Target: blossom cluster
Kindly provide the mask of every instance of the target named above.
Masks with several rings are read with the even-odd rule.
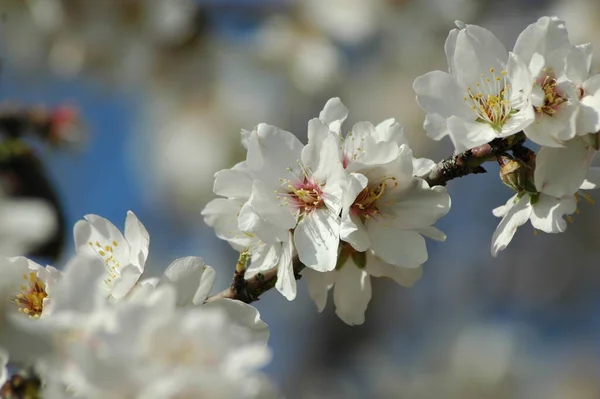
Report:
[[[450,199],[443,186],[432,187],[422,178],[434,165],[432,160],[414,158],[402,128],[393,118],[374,125],[369,122],[357,122],[345,136],[342,131],[342,124],[349,114],[339,98],[332,98],[317,117],[308,122],[308,142],[305,146],[293,133],[265,124],[259,124],[253,131],[242,131],[243,143],[247,150],[246,160],[229,169],[218,172],[215,177],[214,192],[224,198],[214,199],[203,211],[206,223],[214,228],[218,237],[226,240],[236,249],[249,251],[253,259],[248,274],[256,273],[278,266],[276,287],[289,301],[296,297],[294,257],[303,265],[310,295],[321,312],[325,306],[328,291],[333,288],[337,315],[348,324],[361,324],[371,295],[370,277],[389,277],[408,287],[421,277],[421,266],[428,258],[424,236],[443,241],[446,236],[432,225],[449,211]]]
[[[505,47],[490,31],[475,25],[467,25],[459,21],[446,40],[445,47],[448,63],[448,72],[434,71],[417,78],[413,85],[419,105],[427,113],[424,127],[430,137],[437,140],[449,136],[458,152],[468,150],[495,140],[522,134],[540,147],[536,154],[529,150],[503,154],[499,160],[503,180],[517,193],[502,206],[494,209],[494,215],[503,218],[492,238],[492,253],[495,257],[512,239],[518,227],[530,220],[534,228],[549,233],[563,232],[566,228],[565,216],[576,212],[578,197],[590,198],[578,191],[597,187],[599,172],[589,166],[598,148],[598,132],[600,128],[600,75],[590,76],[592,53],[590,44],[575,45],[570,42],[565,23],[556,17],[543,17],[530,25],[520,34],[512,51],[507,51]]]
[[[247,154],[245,160],[215,174],[214,199],[201,211],[207,225],[241,254],[230,289],[211,296],[216,271],[197,256],[175,259],[160,277],[145,277],[150,241],[146,227],[129,211],[123,233],[109,221],[97,215],[88,215],[73,226],[76,253],[63,269],[44,267],[23,256],[0,259],[0,384],[7,380],[7,364],[31,364],[41,378],[44,398],[188,398],[271,398],[277,394],[260,370],[269,360],[268,329],[256,309],[248,304],[264,291],[242,293],[253,282],[265,282],[267,274],[276,289],[290,301],[297,296],[296,280],[303,276],[318,310],[323,312],[331,289],[337,316],[349,325],[363,324],[372,292],[371,277],[387,277],[408,288],[420,279],[428,254],[425,238],[442,241],[447,237],[433,225],[450,211],[451,200],[443,184],[449,179],[474,172],[471,167],[494,159],[500,166],[500,179],[516,193],[492,213],[502,219],[492,237],[492,256],[506,248],[520,226],[530,221],[534,228],[549,233],[563,232],[580,198],[592,199],[580,190],[595,189],[600,183],[600,172],[590,164],[600,145],[600,75],[590,76],[591,46],[571,44],[564,22],[555,17],[543,17],[522,31],[511,53],[489,30],[458,21],[445,43],[449,72],[433,71],[417,78],[413,86],[419,104],[426,113],[424,128],[435,141],[449,136],[457,154],[440,164],[414,156],[402,126],[391,118],[380,123],[360,122],[343,131],[348,110],[338,97],[328,100],[318,117],[309,120],[305,145],[293,133],[262,123],[240,135]],[[39,235],[24,238],[0,228],[1,236],[11,236],[10,249],[22,252],[46,238],[55,227],[49,211],[21,202],[21,212],[0,193],[0,219],[45,222],[33,225]],[[527,139],[534,143],[536,151],[525,146]]]
[[[198,257],[186,257],[175,260],[159,278],[141,278],[149,252],[149,234],[133,213],[128,212],[123,235],[111,222],[97,215],[88,215],[74,226],[77,253],[61,271],[51,266],[44,267],[24,257],[0,258],[0,377],[6,379],[6,363],[33,365],[43,381],[43,398],[155,398],[200,397],[226,398],[235,397],[275,397],[273,388],[258,369],[270,361],[270,352],[266,345],[269,334],[267,326],[253,307],[239,301],[221,299],[205,303],[215,279],[215,271]]]

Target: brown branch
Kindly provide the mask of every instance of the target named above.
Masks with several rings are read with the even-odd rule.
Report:
[[[508,138],[496,139],[491,142],[452,156],[438,163],[427,175],[423,176],[424,180],[428,182],[431,187],[438,185],[445,186],[448,181],[471,174],[487,173],[481,165],[486,162],[491,161],[495,161],[498,155],[510,150],[514,147],[520,146],[525,140],[525,134],[521,132]]]
[[[264,272],[258,273],[245,281],[243,278],[243,272],[236,271],[231,285],[226,289],[208,298],[205,302],[209,302],[220,299],[235,299],[247,303],[258,301],[260,296],[265,292],[273,288],[277,280],[278,267],[274,267]],[[293,259],[293,268],[295,277],[298,281],[301,277],[300,273],[304,267],[296,255]]]
[[[491,142],[453,156],[438,163],[424,178],[431,186],[440,185],[445,186],[448,181],[471,174],[486,173],[485,169],[481,166],[484,162],[495,161],[498,156],[512,149],[521,147],[525,139],[525,134],[521,132],[515,135],[501,139],[496,139]],[[249,279],[244,278],[244,271],[237,267],[231,286],[219,293],[207,298],[206,302],[225,298],[239,300],[246,303],[257,301],[262,294],[274,287],[277,279],[278,268],[274,267]],[[300,279],[300,273],[304,267],[297,256],[293,259],[293,268],[296,279]]]

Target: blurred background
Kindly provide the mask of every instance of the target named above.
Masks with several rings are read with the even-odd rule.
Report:
[[[48,146],[48,140],[30,139],[44,181],[50,182],[51,196],[64,212],[63,246],[53,255],[41,250],[39,260],[61,266],[73,251],[71,226],[85,214],[96,212],[122,227],[127,210],[133,210],[150,231],[151,243],[147,274],[158,276],[175,257],[199,255],[219,273],[218,291],[229,284],[237,254],[204,225],[199,212],[212,197],[213,173],[243,159],[244,155],[238,132],[266,121],[305,138],[307,121],[317,115],[329,97],[339,96],[351,111],[345,130],[361,119],[376,122],[392,116],[404,125],[416,155],[438,160],[451,154],[451,143],[428,140],[422,128],[424,115],[415,103],[411,84],[416,77],[433,69],[446,69],[443,43],[456,18],[491,29],[510,49],[522,29],[542,15],[556,15],[565,20],[573,43],[591,42],[600,50],[600,2],[596,0],[15,0],[0,0],[0,109],[75,107],[87,134],[65,134],[67,146]],[[497,179],[498,168],[490,163],[487,173],[450,182],[453,209],[437,226],[449,235],[445,243],[429,242],[430,255],[422,280],[409,290],[382,279],[373,281],[373,297],[364,326],[350,327],[337,320],[331,302],[323,314],[318,314],[301,280],[298,298],[290,303],[273,290],[255,304],[270,327],[274,358],[266,371],[287,398],[600,398],[600,327],[599,208],[584,203],[565,235],[535,235],[529,225],[520,229],[510,246],[496,258],[490,257],[490,240],[498,221],[490,211],[505,202],[512,193]],[[48,197],[48,192],[29,195]]]

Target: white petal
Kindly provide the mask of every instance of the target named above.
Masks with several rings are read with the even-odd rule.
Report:
[[[220,171],[215,174],[215,179],[213,189],[214,193],[218,195],[230,198],[240,198],[247,199],[250,195],[252,187],[252,180],[248,173],[240,170],[230,169],[226,169]]]
[[[124,233],[125,238],[129,244],[130,249],[131,263],[138,267],[142,273],[149,253],[149,235],[145,227],[138,219],[132,211],[128,211],[125,224]]]
[[[376,255],[386,262],[397,266],[401,266],[409,268],[415,268],[427,261],[428,257],[425,240],[422,236],[413,231],[408,231],[400,230],[390,225],[374,221],[370,221],[367,227],[368,233],[371,240],[371,248]]]
[[[247,275],[253,275],[260,271],[265,271],[276,266],[279,261],[282,247],[281,243],[273,244],[263,244],[265,243],[259,245],[256,249],[252,251],[251,265],[246,270]]]
[[[366,271],[371,275],[375,277],[387,277],[392,279],[399,284],[405,287],[411,287],[422,277],[422,266],[415,268],[405,268],[388,264],[370,253],[367,256],[367,264]]]
[[[238,215],[244,203],[240,200],[233,199],[217,198],[207,204],[201,213],[204,217],[204,220],[207,225],[213,228],[215,233],[218,238],[228,241],[236,250],[241,251],[248,247],[259,239],[257,239],[242,233],[238,226]],[[251,217],[258,217],[252,214]]]
[[[339,146],[336,139],[337,137],[330,132],[329,127],[321,120],[316,118],[308,121],[308,144],[303,149],[301,155],[302,162],[306,167],[310,167],[313,171],[317,171],[322,162],[326,166],[329,159],[322,159],[321,153],[323,152],[323,143],[331,136],[334,142],[335,153],[332,153],[333,156],[339,158]]]
[[[277,199],[276,194],[269,190],[263,181],[255,180],[253,186],[252,193],[249,199],[242,209],[249,207],[260,217],[260,220],[254,222],[259,222],[263,221],[284,229],[291,229],[295,227],[296,223],[296,219],[290,212],[287,207],[281,205]],[[242,231],[254,233],[260,230],[261,226],[249,226],[242,223],[241,215],[240,213],[239,226]]]
[[[256,308],[241,301],[228,299],[221,299],[207,303],[202,306],[203,309],[217,308],[224,309],[227,313],[232,321],[250,330],[251,334],[252,334],[251,339],[254,343],[266,345],[270,334],[268,329],[268,325],[260,318],[260,314]]]
[[[585,179],[591,160],[593,153],[581,139],[575,139],[567,142],[565,148],[556,148],[542,147],[536,157],[536,167],[534,175],[537,190],[546,194],[556,197],[561,197],[565,195],[572,195],[577,191]]]
[[[177,306],[187,306],[192,304],[196,294],[200,287],[201,281],[204,277],[205,268],[208,268],[201,257],[191,256],[177,259],[171,263],[165,271],[156,287],[159,287],[165,284],[172,284],[175,288],[177,292]],[[202,295],[206,294],[198,304],[203,303],[213,285],[203,287]],[[214,270],[212,270],[213,280],[214,283]]]
[[[534,228],[541,230],[547,233],[558,233],[566,230],[567,224],[563,217],[565,215],[569,215],[575,212],[576,208],[576,201],[573,195],[557,198],[547,195],[541,194],[537,203],[533,205],[533,212],[531,216],[531,222]]]
[[[292,260],[293,247],[291,233],[287,241],[283,243],[281,257],[278,266],[278,273],[275,288],[285,297],[290,301],[296,298],[297,285],[294,274]]]
[[[460,30],[457,36],[454,55],[454,62],[455,68],[453,72],[457,79],[463,87],[474,86],[481,78],[481,73],[485,73],[493,68],[497,71],[504,71],[508,57],[508,53],[503,44],[489,31],[481,27],[474,25],[467,25],[466,29]]]
[[[111,222],[106,219],[96,215],[86,215],[84,220],[79,221],[75,224],[74,228],[75,246],[78,253],[86,254],[92,256],[99,256],[97,251],[101,250],[107,245],[112,245],[115,257],[120,263],[125,264],[130,262],[130,251],[129,246],[123,235]],[[113,245],[113,241],[117,243],[117,247]]]
[[[448,126],[450,133],[450,137],[457,152],[462,152],[480,145],[485,144],[496,138],[496,132],[488,123],[474,122],[469,122],[454,116],[448,119]]]
[[[368,184],[368,178],[364,175],[360,173],[350,173],[346,181],[347,185],[345,189],[345,193],[343,199],[343,209],[346,210],[353,204],[358,194],[366,188]]]
[[[564,146],[564,143],[558,138],[564,134],[564,130],[569,128],[569,121],[565,119],[564,123],[560,123],[552,116],[542,114],[538,114],[536,117],[535,122],[524,129],[524,132],[529,139],[539,145],[549,147],[559,148]],[[571,111],[568,115],[574,115]]]
[[[385,120],[378,124],[375,128],[378,135],[377,141],[394,142],[399,146],[403,144],[409,145],[408,141],[404,132],[404,128],[400,124],[396,122],[394,118],[390,118]]]
[[[323,109],[320,113],[319,118],[328,124],[330,130],[334,132],[339,134],[341,130],[341,124],[344,122],[348,115],[348,110],[338,97],[334,98],[331,98],[325,105]]]
[[[142,273],[137,266],[131,264],[124,267],[120,267],[119,274],[114,281],[114,286],[111,288],[110,293],[111,296],[116,299],[121,299],[128,295],[133,288],[136,284],[140,277]]]
[[[336,309],[336,313],[341,320],[350,325],[359,325],[364,323],[365,319],[365,312],[372,295],[370,278],[367,272],[358,268],[352,261],[348,261],[343,268],[335,273],[337,273],[333,296]]]
[[[438,114],[427,114],[424,122],[423,127],[426,131],[428,136],[434,140],[440,140],[444,137],[450,134],[446,118]]]
[[[425,158],[413,158],[413,173],[415,177],[421,177],[427,175],[436,165],[435,161]]]
[[[518,228],[529,220],[532,210],[529,203],[530,197],[526,194],[518,200],[518,202],[508,209],[503,218],[497,227],[493,235],[491,249],[492,256],[496,257],[499,251],[505,249],[512,239]]]
[[[445,119],[455,115],[468,120],[474,120],[476,116],[463,100],[463,91],[453,76],[445,72],[439,71],[432,71],[416,78],[413,84],[413,89],[417,95],[417,101],[420,107],[428,114],[437,114]]]
[[[509,99],[513,108],[519,109],[529,104],[529,98],[531,93],[533,77],[527,64],[516,53],[509,53],[508,62],[506,68],[507,74],[509,78],[511,87],[510,95]]]
[[[572,46],[571,51],[568,55],[566,73],[569,79],[576,84],[581,84],[588,78],[590,70],[592,58],[592,48],[590,43],[582,44],[583,45]]]
[[[297,226],[294,231],[294,242],[300,261],[307,267],[322,272],[331,271],[335,269],[339,244],[340,234],[339,216],[331,214],[328,209],[319,209],[304,216]]]
[[[507,200],[506,204],[493,209],[492,211],[493,215],[497,217],[501,217],[505,216],[508,211],[516,204],[517,200],[517,195],[513,196]]]
[[[316,305],[319,313],[323,311],[327,302],[328,292],[335,280],[336,272],[318,272],[307,268],[302,271],[302,274],[306,280],[309,295]]]
[[[587,133],[595,133],[600,131],[600,75],[595,75],[586,81],[583,85],[585,95],[581,100],[577,123],[578,136]]]
[[[528,26],[519,36],[514,47],[514,52],[518,54],[527,63],[529,63],[534,53],[539,53],[544,56],[561,48],[570,48],[570,43],[564,21],[562,21],[555,17],[541,17],[537,22]]]
[[[285,177],[290,175],[287,169],[298,172],[299,168],[298,162],[301,158],[301,153],[304,145],[291,133],[273,126],[261,123],[257,127],[256,131],[252,132],[246,159],[247,165],[251,170],[252,174],[263,181],[272,190],[277,189],[280,185],[280,178]]]
[[[444,46],[447,59],[449,73],[454,75],[455,68],[454,61],[454,56],[456,45],[456,43],[459,31],[458,29],[454,29],[449,32],[449,34],[445,42],[445,46]]]
[[[342,219],[340,230],[340,239],[350,244],[356,251],[363,252],[370,248],[371,244],[371,241],[364,225],[359,216],[350,212],[349,214]]]
[[[451,200],[444,186],[436,186],[431,189],[425,181],[418,179],[413,189],[408,191],[397,203],[387,209],[391,209],[394,216],[393,223],[395,227],[408,230],[408,229],[423,228],[432,225],[440,218],[449,212]]]

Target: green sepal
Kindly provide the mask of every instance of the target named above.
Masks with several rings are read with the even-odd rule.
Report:
[[[352,259],[356,265],[359,269],[364,269],[366,266],[367,261],[366,260],[366,252],[356,252],[352,253]]]

